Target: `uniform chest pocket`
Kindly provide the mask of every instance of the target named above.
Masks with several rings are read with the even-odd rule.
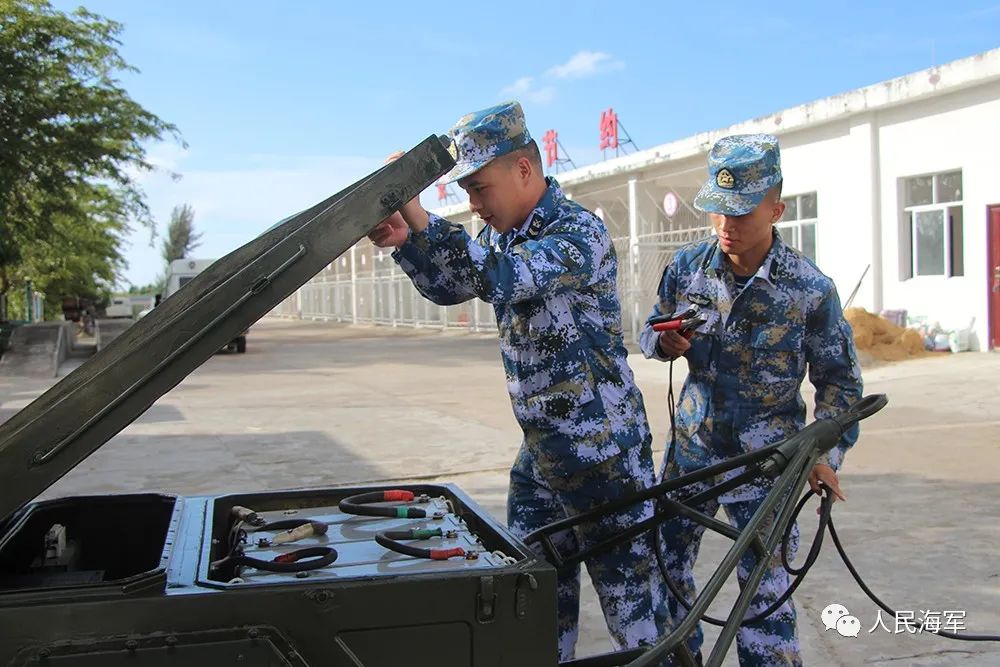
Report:
[[[562,379],[528,395],[512,397],[515,415],[524,432],[527,444],[537,450],[552,454],[594,434],[596,426],[602,426],[603,420],[594,418],[601,411],[589,373]]]
[[[752,369],[755,381],[771,383],[787,381],[798,381],[803,369],[804,357],[802,352],[804,332],[801,327],[788,324],[769,324],[752,327],[750,335],[750,345],[752,349]]]
[[[542,429],[550,428],[561,422],[574,422],[581,417],[580,411],[595,399],[594,389],[589,378],[585,376],[561,381],[523,398],[521,402],[523,407],[523,415],[526,421]]]

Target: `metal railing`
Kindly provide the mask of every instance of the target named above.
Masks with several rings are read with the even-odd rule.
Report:
[[[663,271],[678,248],[709,236],[712,230],[705,215],[695,210],[689,202],[704,176],[704,167],[648,172],[610,184],[595,185],[577,184],[569,195],[592,211],[599,211],[611,235],[618,258],[618,288],[622,306],[623,326],[627,338],[635,340],[655,299]],[[476,299],[453,306],[438,306],[423,298],[387,252],[374,247],[365,239],[346,253],[272,311],[273,316],[392,326],[424,327],[476,331],[496,331],[496,324],[491,306]],[[452,221],[464,225],[473,237],[482,229],[482,223],[466,211],[450,217]],[[668,216],[660,203],[667,192],[673,193],[680,205]]]

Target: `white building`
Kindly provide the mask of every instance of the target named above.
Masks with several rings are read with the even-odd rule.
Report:
[[[844,302],[861,282],[853,304],[870,310],[905,309],[910,316],[925,316],[951,329],[974,323],[974,349],[1000,346],[1000,48],[979,55],[702,134],[556,175],[568,195],[601,215],[614,236],[620,259],[620,280],[626,329],[636,334],[652,304],[662,271],[676,246],[711,234],[706,217],[691,208],[691,201],[706,176],[706,152],[717,139],[728,134],[764,132],[779,135],[787,208],[781,230],[785,239],[815,259],[822,270],[834,279]],[[400,325],[461,326],[479,330],[493,328],[491,307],[474,302],[445,308],[423,302],[388,256],[364,241],[281,306],[284,314]],[[437,211],[476,232],[482,223],[473,219],[465,203]]]

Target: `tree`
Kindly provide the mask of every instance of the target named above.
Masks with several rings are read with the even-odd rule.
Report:
[[[184,204],[173,208],[167,230],[167,234],[163,242],[162,254],[167,266],[174,260],[184,258],[199,245],[200,234],[194,233],[194,210],[190,205]]]
[[[47,318],[61,314],[61,297],[71,295],[101,301],[106,300],[126,263],[120,251],[123,236],[127,228],[127,217],[120,208],[121,203],[116,197],[109,195],[107,185],[81,184],[72,195],[83,215],[71,215],[55,214],[50,220],[50,232],[46,238],[22,249],[21,261],[9,271],[13,283],[21,287],[30,277],[34,289],[45,294],[45,310]],[[21,317],[21,298],[10,298],[13,318]]]
[[[146,158],[144,143],[171,135],[180,140],[176,129],[133,101],[115,78],[119,72],[134,71],[118,53],[121,25],[80,8],[69,14],[54,10],[46,0],[0,0],[0,294],[8,293],[30,268],[36,285],[42,276],[33,271],[85,271],[68,282],[97,284],[120,271],[122,260],[116,246],[131,220],[150,225],[149,213],[135,175],[153,168]],[[83,259],[65,257],[70,241],[86,251]],[[41,258],[40,251],[50,248],[54,256]],[[96,264],[98,250],[106,255]]]
[[[158,281],[143,285],[138,285],[130,284],[127,294],[131,295],[144,295],[160,293],[162,290],[162,285]]]

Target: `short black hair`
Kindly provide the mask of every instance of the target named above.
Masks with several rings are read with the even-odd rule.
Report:
[[[768,194],[773,196],[774,201],[780,201],[782,192],[783,180],[771,187]]]
[[[528,158],[541,174],[545,173],[539,148],[535,140],[531,140],[528,144],[507,154],[503,157],[509,161],[509,164],[512,164],[522,157]]]

